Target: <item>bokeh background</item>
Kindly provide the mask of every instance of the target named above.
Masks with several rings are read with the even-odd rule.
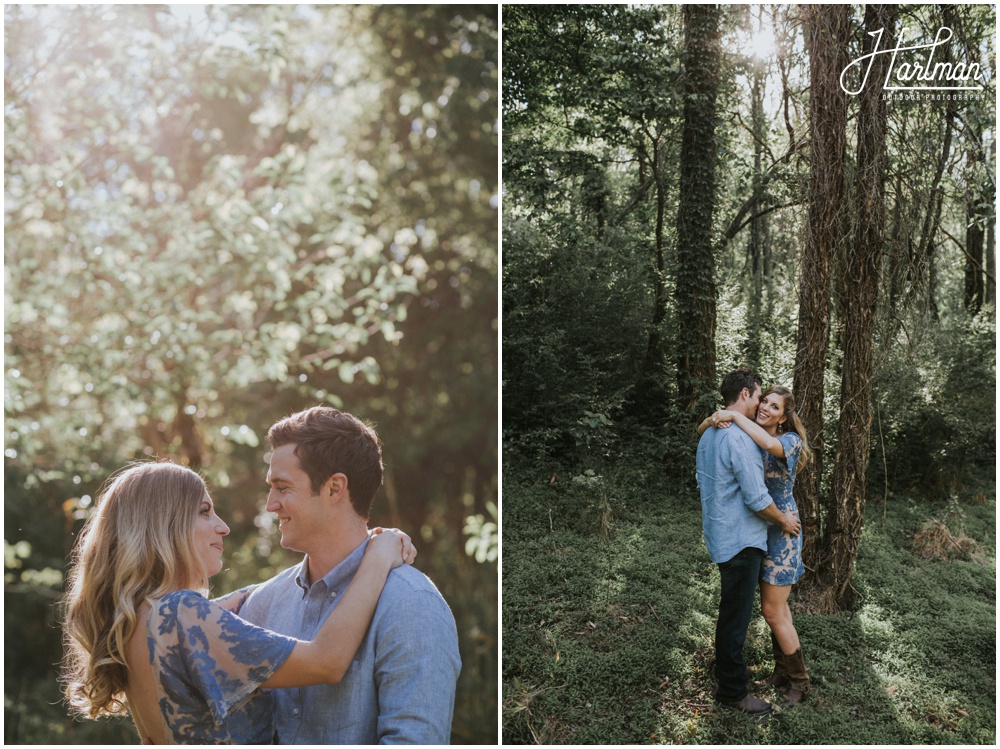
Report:
[[[170,458],[202,472],[229,527],[226,570],[212,582],[216,593],[265,578],[297,561],[277,544],[278,533],[264,509],[265,431],[278,417],[323,402],[373,421],[384,442],[386,477],[371,522],[407,529],[421,548],[417,566],[435,581],[456,614],[463,664],[453,726],[454,743],[497,743],[497,147],[497,6],[14,6],[5,6],[5,525],[5,743],[135,743],[128,720],[76,721],[68,716],[57,683],[61,646],[58,619],[67,558],[108,474],[132,459]]]

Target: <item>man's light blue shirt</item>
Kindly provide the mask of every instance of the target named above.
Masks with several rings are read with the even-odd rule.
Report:
[[[747,434],[734,425],[728,428],[708,428],[701,437],[697,450],[697,480],[701,496],[703,515],[703,532],[711,560],[716,563],[728,561],[744,548],[755,547],[766,551],[767,522],[756,514],[772,503],[764,481],[763,463],[759,448]]]
[[[454,616],[432,582],[417,570],[405,564],[390,573],[368,631],[344,679],[339,683],[272,691],[278,743],[286,744],[449,744],[460,658]],[[359,568],[368,540],[311,587],[307,584],[306,562],[286,570],[254,590],[239,612],[240,617],[276,632],[309,641],[337,604]]]

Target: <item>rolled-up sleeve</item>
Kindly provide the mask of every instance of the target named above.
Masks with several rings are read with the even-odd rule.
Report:
[[[374,675],[378,693],[378,740],[380,744],[449,744],[457,678],[461,669],[455,621],[447,605],[438,595],[423,591],[408,591],[391,602],[391,607],[384,612],[376,626],[377,649]]]
[[[743,500],[749,509],[756,513],[766,508],[773,501],[768,493],[764,480],[763,463],[758,449],[749,436],[735,435],[736,439],[728,439],[727,444],[730,451],[730,457],[734,475],[740,488]]]

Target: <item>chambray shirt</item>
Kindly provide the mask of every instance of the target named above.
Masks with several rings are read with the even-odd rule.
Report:
[[[756,514],[773,502],[764,483],[764,470],[760,451],[752,439],[737,426],[728,428],[708,428],[701,437],[697,450],[697,480],[701,496],[703,516],[703,532],[711,560],[716,563],[728,561],[745,548],[756,547],[766,551],[767,522]]]
[[[277,742],[283,744],[449,744],[456,685],[461,666],[454,617],[432,581],[413,567],[404,565],[390,572],[368,631],[341,683],[272,690]],[[368,540],[323,578],[308,586],[305,560],[256,588],[238,614],[252,623],[289,636],[309,641],[337,604],[359,568]]]

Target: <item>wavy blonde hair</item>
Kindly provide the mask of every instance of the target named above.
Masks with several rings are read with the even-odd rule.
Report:
[[[786,422],[778,427],[780,433],[786,431],[795,432],[801,440],[802,446],[798,462],[799,467],[803,466],[808,463],[812,456],[812,452],[804,425],[797,413],[795,400],[791,390],[784,386],[776,385],[768,388],[760,395],[761,401],[769,394],[782,395]]]
[[[194,545],[195,523],[207,489],[202,478],[192,470],[169,462],[135,464],[110,477],[91,517],[86,522],[73,555],[66,594],[64,628],[65,656],[62,681],[71,709],[90,718],[120,714],[127,709],[125,693],[128,677],[125,655],[127,643],[138,625],[137,612],[147,598],[158,598],[178,587],[204,584],[205,576]]]

